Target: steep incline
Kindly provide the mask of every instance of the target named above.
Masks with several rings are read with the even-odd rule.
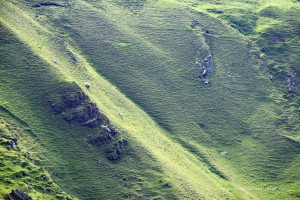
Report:
[[[91,97],[108,117],[113,121],[115,125],[123,129],[130,143],[134,146],[142,146],[158,163],[166,177],[170,181],[179,197],[193,198],[209,197],[220,198],[226,196],[233,199],[235,195],[250,199],[249,194],[235,191],[231,192],[225,190],[226,187],[234,187],[229,183],[219,178],[207,170],[206,166],[190,153],[185,150],[179,145],[166,136],[166,133],[157,126],[156,123],[105,80],[96,73],[93,70],[79,54],[76,54],[80,62],[75,66],[67,55],[67,52],[75,53],[70,45],[63,51],[60,50],[65,47],[60,43],[58,39],[52,40],[56,37],[33,21],[20,10],[12,4],[6,2],[5,10],[1,9],[1,22],[18,36],[20,40],[30,47],[47,65],[52,67],[47,74],[58,73],[63,77],[77,82],[81,87],[88,77],[92,85],[90,92],[83,88],[87,94]],[[104,184],[108,184],[115,180],[111,174],[116,171],[119,167],[115,165],[103,168],[112,171],[103,177],[105,181],[97,182],[92,180],[98,177],[102,179],[102,174],[95,175],[96,167],[95,167],[97,160],[89,159],[84,159],[86,163],[81,162],[74,165],[75,158],[89,155],[88,157],[95,157],[95,153],[88,153],[86,148],[78,148],[83,141],[84,135],[75,135],[71,126],[64,126],[57,119],[53,120],[45,117],[45,103],[40,102],[51,89],[54,93],[57,87],[55,81],[54,76],[49,76],[47,81],[43,80],[43,76],[37,74],[40,70],[35,71],[32,67],[32,77],[39,76],[40,80],[36,83],[32,82],[32,78],[28,77],[22,68],[17,68],[13,70],[22,70],[13,74],[23,76],[15,78],[27,84],[23,84],[24,92],[32,89],[36,89],[28,96],[20,96],[25,99],[24,109],[18,110],[11,105],[21,103],[17,96],[12,98],[11,94],[6,93],[1,97],[2,101],[9,101],[8,107],[27,121],[33,126],[34,131],[40,131],[39,137],[44,140],[43,144],[47,150],[53,150],[49,153],[53,159],[57,156],[56,162],[68,163],[69,167],[60,168],[62,171],[66,170],[62,180],[57,181],[62,184],[62,188],[83,198],[90,196],[101,196],[106,195],[112,197],[109,190],[90,190],[88,194],[86,188],[82,188],[77,184],[82,184],[80,178],[92,183],[90,187],[96,187]],[[68,176],[70,168],[82,174],[78,177]],[[117,114],[120,110],[125,113],[125,117],[124,122]],[[52,149],[62,150],[63,154],[60,156]],[[6,86],[16,91],[20,91],[11,84]],[[59,64],[55,65],[52,60],[59,60]],[[25,59],[29,68],[31,60]],[[54,142],[58,140],[65,140],[65,144],[58,142]],[[46,93],[42,93],[47,88],[52,88]],[[71,180],[74,185],[66,186]],[[60,126],[53,126],[55,120]],[[121,186],[115,185],[114,191]],[[77,134],[82,130],[77,127]],[[85,73],[82,73],[82,68],[86,69]],[[69,150],[61,148],[65,145]],[[77,185],[79,191],[74,191]],[[80,196],[80,190],[85,191]],[[31,111],[35,106],[36,112]],[[89,169],[83,165],[88,165],[90,164]],[[95,178],[87,175],[91,173]],[[16,87],[20,84],[15,81]],[[105,193],[100,195],[99,191]],[[32,105],[35,101],[37,105]],[[70,141],[71,137],[74,141]]]
[[[263,73],[265,68],[260,59],[254,56],[252,44],[238,32],[210,16],[202,13],[191,1],[108,1],[57,1],[49,6],[36,1],[2,1],[0,8],[0,21],[3,27],[1,36],[6,34],[14,43],[8,43],[1,55],[2,72],[1,79],[1,104],[27,122],[45,149],[43,162],[56,182],[67,192],[82,199],[88,199],[94,196],[107,199],[133,198],[194,199],[271,199],[276,196],[283,199],[294,198],[299,191],[300,177],[296,169],[299,167],[299,143],[282,135],[287,135],[285,130],[278,128],[279,122],[277,115],[282,112],[281,107],[275,101],[281,94],[269,79],[268,74]],[[106,160],[104,150],[89,146],[86,141],[90,136],[99,134],[100,128],[91,129],[66,123],[61,116],[51,117],[48,100],[66,90],[84,91],[129,143],[123,159],[117,165]],[[211,55],[213,65],[212,73],[206,76],[203,67]],[[85,87],[84,82],[92,83],[89,90]],[[123,118],[117,113],[124,113]]]

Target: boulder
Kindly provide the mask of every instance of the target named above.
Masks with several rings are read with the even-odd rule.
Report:
[[[59,114],[63,112],[68,108],[75,108],[81,105],[88,100],[88,97],[82,92],[77,92],[75,93],[66,93],[61,96],[61,100],[59,101],[49,101],[51,108],[51,112],[55,114]]]
[[[49,6],[60,7],[65,7],[63,5],[53,2],[41,2],[41,3],[33,5],[32,7],[35,8],[37,8],[45,6]]]
[[[101,146],[108,143],[112,140],[112,136],[109,134],[103,134],[105,135],[101,135],[94,138],[89,141],[88,143],[92,145]]]
[[[112,149],[107,151],[106,154],[107,152],[107,157],[109,161],[115,162],[122,158],[123,151],[122,150],[125,146],[127,143],[128,142],[124,139],[120,140],[119,139],[117,146],[116,146]]]
[[[107,151],[107,159],[114,162],[118,160],[122,157],[122,153],[121,149],[117,148],[115,149],[114,149]]]
[[[100,123],[101,119],[101,115],[98,108],[97,108],[96,104],[92,103],[89,103],[88,105],[81,107],[66,115],[64,118],[67,122],[72,123],[79,123],[84,126],[93,127],[95,127]]]
[[[86,93],[81,92],[77,92],[74,94],[66,94],[62,97],[63,101],[63,102],[67,108],[75,108],[77,107],[86,101],[89,98],[84,94]]]
[[[11,190],[13,191],[9,194],[10,198],[11,196],[13,200],[32,200],[32,198],[20,190],[18,189],[14,189],[16,190]]]

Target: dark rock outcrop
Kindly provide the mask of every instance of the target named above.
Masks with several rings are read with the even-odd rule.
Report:
[[[51,112],[55,114],[59,114],[63,112],[68,108],[75,108],[79,106],[89,99],[88,98],[83,92],[77,92],[75,93],[66,93],[63,95],[62,95],[60,100],[58,101],[51,101],[49,102],[51,107]]]
[[[106,133],[108,134],[101,135],[94,138],[89,141],[89,144],[99,146],[101,146],[108,143],[112,140],[113,140],[113,136],[110,135],[112,134]]]
[[[18,189],[14,189],[16,190],[12,190],[12,192],[8,195],[10,196],[12,200],[32,200],[32,198],[20,190]]]
[[[88,97],[84,94],[86,93],[80,92],[76,92],[75,95],[71,94],[67,94],[62,97],[64,103],[67,108],[75,108],[79,106],[87,100],[88,100]]]
[[[41,3],[33,5],[33,6],[31,7],[36,8],[47,6],[61,7],[65,7],[63,5],[53,2],[41,2]]]
[[[123,139],[124,140],[119,140],[117,145],[113,148],[107,151],[107,156],[108,160],[113,161],[111,162],[115,162],[122,158],[123,150],[123,149],[127,143],[127,141]]]
[[[276,42],[283,43],[281,42],[285,42],[285,39],[282,37],[278,35],[273,35],[269,37],[269,40]]]
[[[193,29],[200,24],[199,23],[199,22],[195,20],[192,20],[191,28],[193,28]]]
[[[75,55],[71,55],[71,57],[70,57],[72,61],[76,63],[78,60],[77,56]]]
[[[66,115],[64,118],[67,122],[72,123],[79,123],[84,126],[91,127],[96,127],[101,121],[101,115],[98,108],[97,108],[96,104],[92,103],[87,104],[89,105],[79,107],[79,108],[74,110],[74,111],[67,114]]]
[[[9,149],[15,148],[18,144],[18,140],[15,138],[1,138],[0,144],[5,146]]]
[[[296,74],[297,73],[293,72],[290,68],[289,71],[285,78],[285,82],[287,83],[288,92],[290,93],[296,90],[296,82],[295,80]]]
[[[212,55],[208,55],[210,56],[205,57],[202,62],[203,63],[202,68],[200,72],[200,73],[199,77],[202,78],[208,78],[208,77],[213,71],[213,69],[214,65],[213,67]],[[200,63],[200,61],[197,62]]]
[[[54,114],[64,114],[64,120],[65,120],[70,123],[78,123],[82,125],[83,126],[92,127],[96,127],[102,120],[102,116],[97,107],[96,104],[90,102],[90,101],[87,95],[81,91],[76,91],[78,92],[65,92],[60,98],[55,100],[49,101],[51,108],[50,112]]]
[[[113,139],[114,141],[114,138],[118,136],[118,132],[115,129],[111,128],[110,127],[110,132],[106,132],[106,133],[95,137],[91,139],[90,139],[88,143],[92,145],[101,146],[106,144],[112,141]],[[123,149],[123,147],[125,145],[121,145]]]

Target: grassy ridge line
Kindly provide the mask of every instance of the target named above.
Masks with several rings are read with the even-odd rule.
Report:
[[[165,136],[162,130],[157,126],[153,120],[115,89],[107,81],[101,77],[84,61],[80,59],[88,71],[84,75],[82,71],[72,65],[65,59],[65,55],[58,51],[59,44],[56,44],[48,38],[54,36],[39,34],[35,29],[39,30],[40,26],[32,22],[29,17],[24,14],[21,10],[9,3],[5,3],[6,10],[0,11],[7,17],[0,20],[9,28],[24,42],[31,47],[34,52],[35,52],[46,61],[51,64],[68,79],[74,80],[80,85],[87,80],[87,74],[93,86],[90,93],[86,91],[99,106],[102,110],[117,126],[121,127],[125,130],[151,153],[160,161],[176,187],[186,198],[191,197],[201,196],[209,198],[212,194],[208,191],[210,187],[218,190],[213,190],[215,198],[225,192],[227,196],[233,198],[233,194],[221,190],[229,185],[208,172],[208,175],[204,170],[203,165],[191,154],[186,151],[180,146]],[[125,112],[125,120],[123,121],[116,115],[120,111]],[[52,64],[54,59],[60,60],[59,68]],[[242,194],[244,199],[250,198],[248,194]],[[28,28],[29,23],[31,28]]]

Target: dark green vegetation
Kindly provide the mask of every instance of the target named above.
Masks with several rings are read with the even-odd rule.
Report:
[[[48,195],[45,199],[52,198],[109,199],[297,199],[300,195],[300,169],[299,91],[298,86],[300,69],[299,60],[299,3],[295,1],[263,0],[242,1],[142,0],[95,1],[91,0],[48,1],[2,0],[0,4],[0,101],[2,122],[1,135],[3,143],[7,142],[6,127],[15,126],[16,136],[22,149],[6,149],[1,146],[5,160],[1,174],[1,184],[0,195],[4,196],[12,189],[20,188],[37,198],[44,193]],[[12,166],[10,156],[19,157],[18,163],[26,162],[32,167],[31,171]],[[212,54],[213,68],[209,75],[204,77],[204,60]],[[33,156],[32,160],[22,157],[23,151],[28,151]],[[47,175],[47,183],[38,178],[43,174]],[[83,85],[87,81],[92,84],[89,90]],[[109,124],[109,131],[99,127]],[[117,135],[111,135],[111,130],[116,130]]]

